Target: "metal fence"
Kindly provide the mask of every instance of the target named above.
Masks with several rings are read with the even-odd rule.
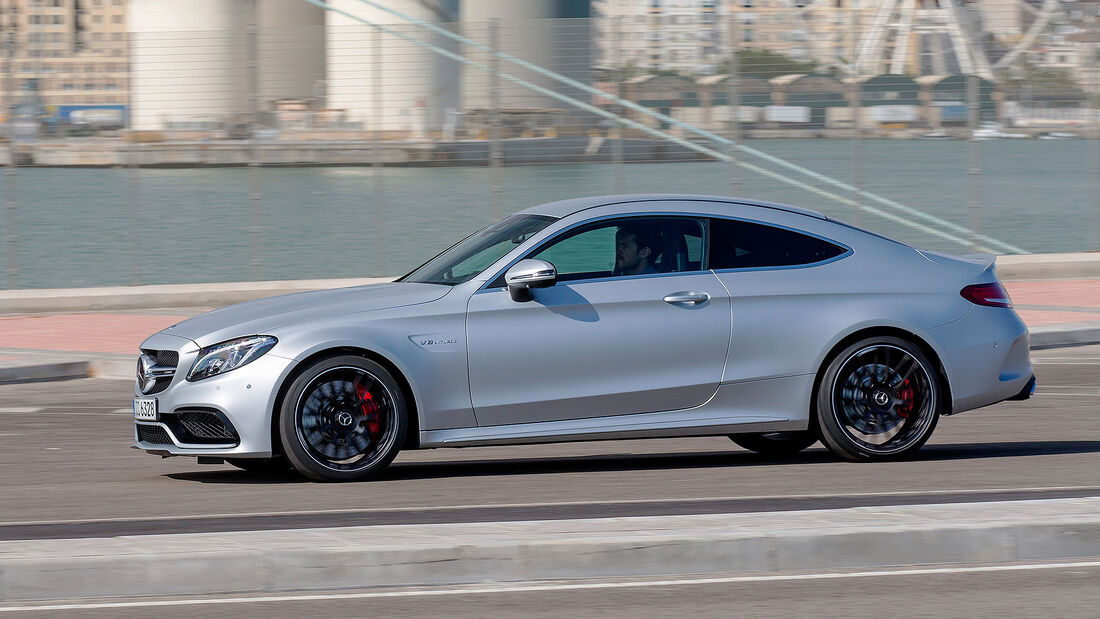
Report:
[[[193,19],[144,19],[123,36],[79,47],[28,30],[6,34],[3,264],[8,288],[393,275],[407,270],[469,232],[509,213],[540,202],[590,194],[684,192],[742,196],[805,206],[922,247],[952,252],[1018,253],[1100,250],[1100,81],[1097,57],[1100,26],[1096,3],[935,3],[883,0],[852,9],[844,2],[594,0],[586,20],[446,13],[415,2],[286,0],[285,11],[261,11],[243,1],[237,13]]]

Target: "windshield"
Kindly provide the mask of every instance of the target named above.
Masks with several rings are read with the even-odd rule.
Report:
[[[538,215],[514,215],[477,232],[453,246],[399,280],[405,282],[455,285],[469,281],[521,243],[553,222],[555,218]]]

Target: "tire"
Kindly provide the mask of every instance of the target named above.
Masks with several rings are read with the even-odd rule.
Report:
[[[287,457],[301,474],[318,481],[355,481],[368,479],[382,471],[396,456],[404,441],[408,425],[406,404],[403,393],[395,380],[382,365],[361,357],[347,355],[325,358],[310,365],[293,380],[283,401],[278,422],[280,439]]]
[[[729,436],[732,441],[741,447],[765,456],[780,457],[792,456],[804,450],[818,441],[817,435],[811,431],[790,431],[782,432],[734,434]]]
[[[822,443],[837,456],[854,461],[871,461],[900,459],[919,449],[932,434],[942,409],[943,389],[934,365],[920,349],[910,342],[899,338],[882,336],[865,339],[848,346],[833,358],[826,367],[816,395],[817,417]]]
[[[226,458],[225,462],[239,469],[253,473],[264,474],[277,474],[289,472],[293,469],[291,464],[285,457],[275,457],[273,458]]]

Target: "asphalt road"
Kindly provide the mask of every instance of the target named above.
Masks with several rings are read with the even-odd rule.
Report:
[[[65,602],[66,609],[23,610],[20,615],[45,619],[71,617],[90,619],[156,617],[264,618],[276,616],[357,617],[425,617],[429,616],[466,617],[510,616],[558,618],[567,617],[820,617],[869,618],[892,617],[1039,617],[1094,617],[1100,600],[1100,567],[1089,565],[992,567],[992,572],[981,566],[873,572],[858,576],[835,574],[768,574],[746,582],[743,576],[706,576],[707,584],[663,581],[601,581],[520,583],[440,589],[322,592],[303,598],[298,593],[285,596],[225,596],[184,600],[127,600],[122,607],[104,607],[105,601]]]
[[[1040,389],[1031,401],[1007,403],[942,419],[931,441],[910,461],[867,465],[840,461],[818,446],[784,462],[745,452],[722,437],[404,452],[381,480],[352,484],[317,484],[293,474],[272,477],[246,473],[225,465],[198,465],[193,458],[161,459],[132,449],[131,382],[91,380],[0,386],[0,539],[113,535],[139,533],[355,525],[378,523],[527,519],[828,508],[861,505],[1091,496],[1100,494],[1100,346],[1034,351]]]

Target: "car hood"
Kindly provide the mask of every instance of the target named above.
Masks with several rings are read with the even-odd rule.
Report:
[[[199,315],[167,328],[162,332],[193,340],[200,346],[206,346],[233,338],[251,335],[266,334],[279,327],[309,320],[318,320],[367,311],[399,307],[434,301],[446,295],[452,288],[444,285],[409,283],[387,283],[344,288],[296,293],[256,300],[230,306]]]

